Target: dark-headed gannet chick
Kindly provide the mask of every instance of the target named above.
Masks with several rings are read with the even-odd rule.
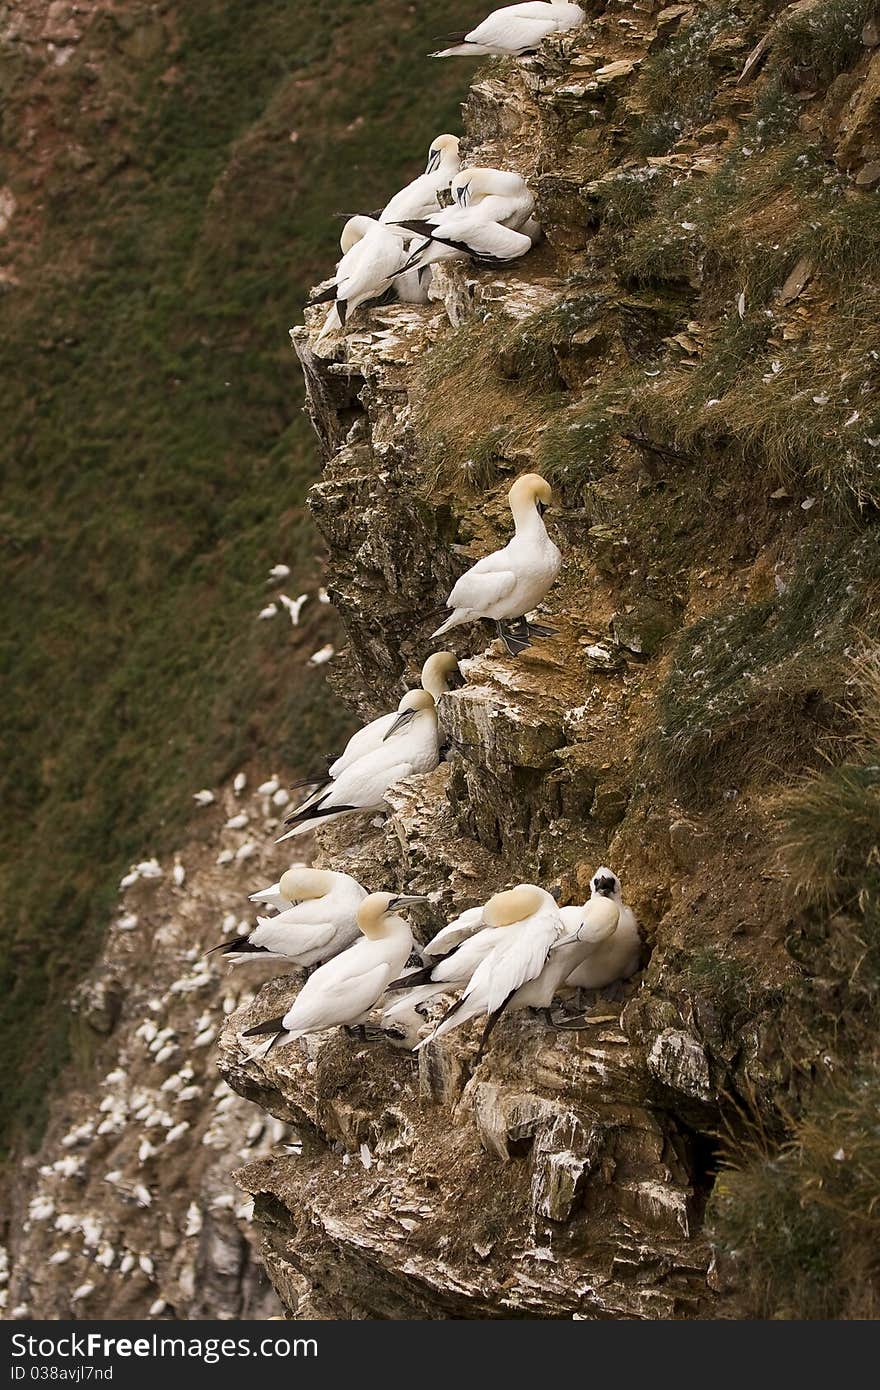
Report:
[[[289,961],[306,968],[330,959],[353,943],[358,938],[357,909],[368,894],[362,886],[350,875],[300,865],[287,870],[279,880],[279,894],[289,905],[274,917],[259,917],[253,930],[211,949],[222,954],[233,964],[258,960]]]
[[[420,1047],[446,1034],[472,1018],[489,1015],[480,1048],[480,1054],[497,1019],[521,987],[536,979],[544,968],[550,950],[562,935],[563,926],[557,905],[551,894],[535,885],[523,884],[493,896],[484,907],[484,920],[488,927],[504,927],[495,946],[476,968],[461,998],[448,1012]],[[463,950],[471,943],[466,942],[458,949]]]
[[[383,808],[385,795],[390,786],[406,777],[434,770],[439,761],[439,746],[437,713],[433,696],[425,690],[415,690],[403,697],[397,714],[378,747],[347,766],[333,782],[313,798],[295,810],[287,820],[293,827],[281,840],[296,836],[339,816],[362,811],[375,811]]]
[[[422,897],[381,892],[368,895],[357,910],[357,924],[362,937],[355,944],[314,972],[303,986],[286,1014],[247,1030],[244,1037],[275,1035],[269,1047],[336,1026],[358,1027],[362,1025],[388,985],[402,971],[414,943],[410,927],[398,914],[399,908],[426,900]]]
[[[458,625],[484,618],[495,620],[498,633],[512,656],[527,647],[532,636],[553,635],[554,629],[527,623],[525,616],[541,602],[555,581],[562,563],[561,553],[546,531],[542,515],[553,494],[550,485],[539,474],[525,474],[514,483],[508,495],[516,532],[507,546],[480,560],[456,582],[445,605],[453,610],[450,617],[433,633],[435,637]]]
[[[609,868],[602,866],[596,870],[591,882],[591,897],[587,907],[598,898],[604,898],[617,906],[619,913],[618,927],[607,940],[598,944],[566,978],[566,984],[571,987],[586,989],[601,989],[619,980],[626,980],[640,968],[641,946],[637,919],[631,908],[623,903],[620,880]],[[560,911],[566,925],[573,924],[578,914],[585,909],[567,907]]]
[[[580,26],[584,22],[585,12],[578,6],[562,0],[533,0],[533,3],[522,3],[504,7],[492,13],[470,32],[450,36],[452,46],[429,56],[433,57],[505,55],[510,56],[522,56],[536,52],[544,40],[552,34],[565,32]]]
[[[384,224],[398,223],[405,219],[423,219],[438,211],[441,206],[438,195],[449,189],[453,179],[460,169],[459,139],[451,134],[444,134],[435,138],[429,149],[426,171],[402,189],[391,198],[381,213],[379,219]]]

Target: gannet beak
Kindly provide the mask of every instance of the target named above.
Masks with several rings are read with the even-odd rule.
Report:
[[[426,170],[428,174],[433,173],[439,166],[441,158],[441,150],[434,150],[430,152]]]
[[[537,504],[537,508],[539,515],[543,517],[548,509],[548,504],[540,501]]]
[[[400,712],[394,722],[383,737],[383,742],[386,741],[401,729],[410,723],[414,717],[414,711],[410,710]]]
[[[465,685],[465,678],[460,671],[454,673],[447,678],[447,683],[450,690],[462,689]]]
[[[401,895],[391,899],[388,906],[388,910],[396,910],[401,907],[429,901],[426,895]]]
[[[460,186],[456,190],[456,200],[461,207],[466,206],[469,194],[469,184]]]

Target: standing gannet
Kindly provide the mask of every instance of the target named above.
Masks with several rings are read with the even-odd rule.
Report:
[[[290,904],[273,917],[259,917],[253,930],[211,949],[228,958],[233,965],[254,960],[289,960],[305,968],[333,958],[358,938],[357,909],[367,895],[366,890],[349,874],[311,868],[303,865],[286,870],[279,881],[279,896]]]
[[[313,798],[296,809],[285,821],[294,827],[279,839],[283,840],[304,833],[340,815],[383,809],[385,795],[390,786],[406,777],[434,770],[439,761],[438,720],[433,696],[425,690],[416,690],[403,697],[397,714],[378,747],[350,764],[332,783]]]
[[[495,620],[498,633],[511,655],[516,655],[528,645],[532,636],[553,636],[555,629],[527,623],[525,616],[541,602],[556,579],[562,562],[560,551],[547,534],[542,515],[552,496],[550,485],[539,474],[525,474],[515,482],[507,494],[515,525],[515,534],[507,546],[480,560],[458,579],[445,605],[453,610],[451,615],[432,635],[439,636],[455,626],[483,618]]]
[[[441,208],[438,194],[450,188],[453,179],[460,169],[459,138],[449,134],[442,134],[434,140],[429,149],[426,171],[407,185],[391,198],[379,216],[379,222],[386,224],[399,223],[405,219],[424,219]]]
[[[598,898],[612,901],[618,907],[619,919],[617,928],[607,941],[601,943],[566,977],[566,984],[571,987],[586,989],[600,989],[617,981],[627,979],[640,968],[641,944],[637,920],[631,908],[623,904],[620,881],[610,868],[603,866],[596,870],[591,882],[591,898],[587,907]],[[569,925],[583,909],[570,907],[562,909],[563,920]]]
[[[479,262],[495,264],[518,258],[529,250],[540,233],[540,227],[533,217],[534,197],[519,173],[488,168],[472,167],[459,172],[452,181],[453,205],[424,219],[401,219],[401,225],[418,240],[413,240],[405,267],[422,269],[438,261],[469,256]]]
[[[530,1008],[544,1014],[549,1023],[552,1002],[560,988],[574,970],[612,938],[618,927],[620,915],[617,903],[605,896],[595,896],[582,908],[560,909],[560,916],[564,929],[557,942],[552,946],[540,974],[517,990],[506,1006],[507,1012]]]
[[[452,1006],[430,1035],[419,1044],[419,1049],[479,1015],[489,1015],[480,1048],[480,1054],[497,1019],[521,987],[541,975],[550,951],[564,931],[558,907],[551,894],[535,885],[522,884],[513,889],[496,894],[485,904],[484,917],[487,927],[502,927],[497,943],[476,968],[460,1000]],[[471,943],[465,942],[458,950],[463,950]]]
[[[329,766],[327,774],[303,779],[296,785],[300,788],[314,786],[319,788],[295,809],[303,810],[326,791],[334,780],[353,763],[381,746],[385,737],[405,707],[403,697],[396,710],[377,717],[352,735],[343,751]],[[455,654],[446,650],[430,655],[423,664],[420,678],[422,689],[428,691],[438,704],[443,695],[464,684]]]
[[[486,56],[491,55],[522,56],[535,52],[546,38],[552,34],[565,32],[580,26],[585,20],[585,12],[578,6],[562,0],[533,0],[533,3],[522,3],[504,7],[492,13],[471,32],[450,35],[453,46],[429,55],[436,58],[450,56]]]
[[[403,906],[427,900],[421,896],[378,892],[365,897],[357,911],[357,922],[362,938],[335,958],[317,969],[305,983],[286,1014],[245,1031],[245,1037],[274,1034],[269,1049],[307,1034],[338,1026],[357,1027],[362,1025],[388,985],[402,970],[412,949],[413,939],[410,927],[397,913]]]

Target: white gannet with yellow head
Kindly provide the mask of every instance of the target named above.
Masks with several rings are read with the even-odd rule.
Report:
[[[429,149],[426,170],[392,197],[381,213],[379,219],[383,224],[394,224],[409,219],[423,219],[438,211],[441,206],[438,194],[449,189],[453,179],[460,169],[459,140],[455,135],[443,134],[435,138]]]
[[[432,635],[437,637],[455,626],[483,618],[493,619],[509,653],[515,656],[528,645],[532,636],[553,635],[553,629],[526,622],[525,616],[543,600],[558,575],[562,560],[560,551],[547,534],[542,513],[551,500],[552,491],[548,482],[538,474],[526,474],[517,479],[509,491],[508,498],[515,524],[515,534],[507,546],[478,561],[457,581],[446,602],[452,614]]]
[[[343,228],[340,242],[343,253],[330,286],[307,301],[307,307],[334,301],[316,342],[317,346],[325,336],[345,325],[348,317],[358,306],[379,300],[389,293],[395,293],[395,279],[406,267],[408,256],[404,243],[409,237],[395,228],[384,225],[369,216],[358,215],[347,220]]]
[[[287,870],[279,880],[277,897],[285,906],[274,917],[258,917],[256,926],[249,932],[212,948],[234,964],[255,961],[289,961],[306,968],[331,959],[358,938],[357,911],[367,894],[363,886],[348,874],[297,864]]]
[[[461,998],[448,1012],[420,1047],[446,1034],[472,1018],[489,1015],[480,1048],[480,1056],[494,1024],[522,987],[540,975],[551,949],[562,935],[563,925],[556,902],[549,892],[533,884],[521,884],[514,888],[494,895],[485,906],[482,916],[488,928],[505,928],[498,935],[497,942],[473,972]],[[460,950],[471,943],[465,942]]]
[[[336,778],[291,813],[285,821],[293,826],[280,840],[301,834],[341,815],[383,809],[385,795],[390,786],[404,778],[433,770],[439,762],[439,742],[437,713],[433,696],[425,690],[414,690],[404,696],[378,746],[349,764]]]
[[[360,1027],[391,981],[401,972],[412,949],[413,940],[410,927],[398,914],[402,907],[426,900],[421,896],[378,892],[365,897],[357,910],[357,925],[361,934],[356,943],[314,972],[303,986],[286,1014],[245,1031],[244,1037],[274,1035],[270,1047],[336,1026]]]
[[[536,52],[544,40],[551,35],[568,31],[580,26],[586,18],[583,8],[565,0],[531,0],[531,2],[510,5],[493,12],[472,31],[450,36],[452,46],[429,55],[437,58],[451,56],[523,56]]]
[[[403,704],[402,700],[397,709],[373,719],[351,736],[342,753],[330,763],[327,773],[304,779],[294,785],[297,790],[309,786],[319,788],[297,807],[297,811],[304,809],[321,795],[340,774],[360,758],[380,747],[386,735],[399,716]],[[421,687],[430,693],[438,704],[443,695],[464,684],[456,656],[450,651],[440,651],[429,656],[421,667]],[[258,901],[257,895],[253,895],[251,900]]]
[[[563,922],[572,926],[579,914],[585,914],[601,901],[613,903],[618,910],[619,918],[616,928],[608,938],[598,941],[566,978],[566,985],[573,988],[600,989],[631,976],[640,968],[641,944],[637,919],[631,908],[623,903],[620,880],[611,869],[601,865],[595,872],[591,881],[591,896],[584,908],[569,907],[562,909]]]

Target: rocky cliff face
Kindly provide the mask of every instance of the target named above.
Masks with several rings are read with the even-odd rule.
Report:
[[[560,633],[512,661],[483,632],[454,632],[468,683],[441,706],[454,755],[433,774],[396,787],[387,819],[319,831],[320,861],[380,886],[430,893],[421,931],[521,878],[562,885],[563,901],[582,901],[593,866],[612,863],[643,926],[645,967],[618,1000],[599,1000],[583,1032],[556,1033],[524,1014],[501,1022],[480,1065],[466,1029],[417,1054],[328,1035],[262,1057],[241,1043],[243,1026],[282,1011],[291,983],[274,984],[224,1029],[219,1066],[233,1088],[299,1129],[303,1151],[247,1164],[238,1179],[253,1196],[269,1276],[292,1312],[322,1317],[732,1316],[738,1305],[704,1230],[704,1208],[718,1171],[720,1132],[742,1139],[752,1120],[778,1134],[780,1109],[835,1060],[826,1036],[804,1024],[805,973],[791,947],[805,929],[776,852],[775,796],[815,761],[815,745],[845,727],[846,645],[868,613],[878,571],[868,503],[876,471],[877,371],[865,320],[865,229],[876,216],[878,28],[869,6],[644,4],[591,5],[584,29],[546,44],[533,60],[481,68],[464,111],[468,161],[520,169],[534,189],[547,244],[500,275],[460,265],[436,272],[430,308],[381,308],[356,318],[329,356],[315,353],[318,316],[293,332],[327,465],[310,503],[330,551],[328,584],[350,639],[333,681],[367,715],[386,707],[417,674],[451,579],[506,534],[509,480],[529,468],[552,477],[560,505],[550,516],[566,565],[545,609]]]

